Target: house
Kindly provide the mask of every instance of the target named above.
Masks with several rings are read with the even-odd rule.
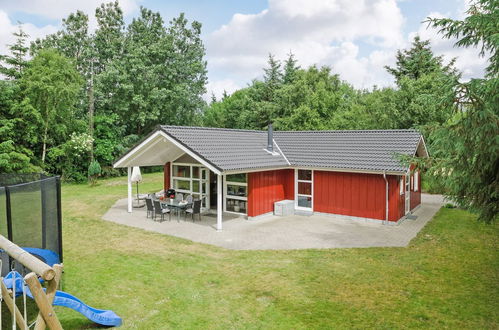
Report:
[[[417,130],[352,130],[330,131],[273,131],[270,124],[268,131],[195,127],[159,126],[114,163],[115,168],[128,168],[128,211],[132,213],[132,190],[130,175],[133,166],[164,166],[164,188],[190,194],[202,200],[203,209],[217,212],[217,229],[222,230],[222,218],[224,212],[241,214],[250,219],[273,213],[275,201],[293,200],[297,212],[333,214],[382,221],[387,224],[395,224],[421,204],[421,178],[418,172],[400,162],[399,155],[428,157],[424,139]]]

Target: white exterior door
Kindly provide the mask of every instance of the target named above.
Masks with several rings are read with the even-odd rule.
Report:
[[[299,169],[295,169],[295,209],[299,210],[308,211],[313,211],[313,170]]]
[[[410,211],[410,181],[411,176],[410,172],[408,172],[405,177],[405,214],[408,214]]]

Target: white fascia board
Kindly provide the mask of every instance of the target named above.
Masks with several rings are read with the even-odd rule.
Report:
[[[174,145],[185,153],[189,155],[195,159],[201,164],[208,168],[216,174],[221,174],[221,171],[216,168],[212,165],[208,163],[203,159],[186,147],[161,130],[158,130],[141,143],[131,150],[123,157],[117,162],[113,166],[113,168],[119,168],[128,167],[127,162],[137,158],[151,147],[162,141],[161,139],[154,141],[158,136],[160,136]],[[144,148],[144,150],[140,150]]]
[[[429,158],[429,154],[426,145],[423,135],[421,135],[420,139],[417,145],[417,146],[416,150],[414,154],[415,157],[419,148],[420,144],[422,144],[424,149],[425,155],[424,153],[423,157],[428,158]]]
[[[161,133],[158,131],[152,134],[146,139],[132,149],[120,159],[115,163],[113,164],[113,168],[118,168],[129,167],[126,165],[126,161],[129,161],[130,158],[135,158],[136,156],[136,150],[139,150],[143,148],[158,136]],[[141,153],[143,152],[145,151],[141,151]]]

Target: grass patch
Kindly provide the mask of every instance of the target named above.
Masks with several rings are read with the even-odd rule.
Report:
[[[441,209],[435,217],[406,248],[318,249],[291,251],[233,251],[127,227],[101,220],[101,216],[117,199],[126,196],[126,179],[117,178],[98,182],[98,186],[63,185],[64,244],[65,262],[64,289],[96,308],[112,309],[124,319],[123,329],[189,328],[217,329],[238,328],[258,329],[265,328],[289,329],[322,328],[498,328],[499,259],[497,252],[498,225],[486,225],[476,222],[474,215],[458,209]],[[64,328],[81,329],[95,326],[79,314],[68,309],[56,308]],[[162,183],[162,174],[146,174],[140,192],[159,191]]]

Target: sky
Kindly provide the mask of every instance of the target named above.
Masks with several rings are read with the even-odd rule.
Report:
[[[229,94],[246,86],[254,79],[260,79],[270,53],[283,62],[289,53],[293,53],[302,69],[314,64],[331,66],[333,72],[358,88],[371,88],[375,86],[394,86],[394,79],[384,70],[385,65],[394,65],[396,50],[409,47],[412,39],[417,35],[424,39],[429,39],[435,54],[444,56],[445,62],[457,56],[456,67],[463,72],[463,79],[483,76],[487,59],[478,56],[478,50],[453,47],[455,40],[443,40],[436,30],[428,29],[424,21],[428,16],[463,19],[469,0],[248,0],[241,1],[220,0],[120,0],[127,22],[137,15],[140,5],[160,13],[166,22],[184,12],[190,21],[196,20],[202,23],[202,38],[205,44],[208,69],[207,100],[212,92],[219,98],[225,89]],[[0,54],[6,54],[7,44],[13,43],[12,33],[17,29],[17,22],[22,22],[24,30],[34,39],[53,33],[60,28],[61,20],[76,10],[82,10],[91,16],[90,28],[95,28],[94,12],[103,0],[0,0]]]

